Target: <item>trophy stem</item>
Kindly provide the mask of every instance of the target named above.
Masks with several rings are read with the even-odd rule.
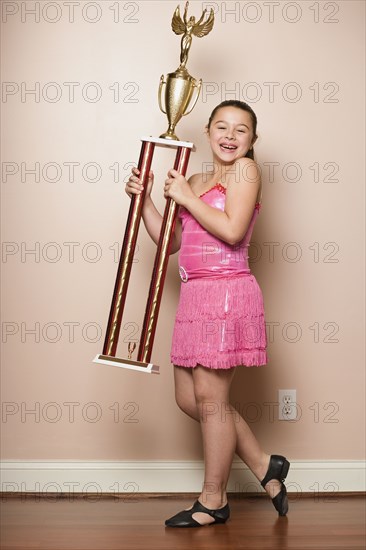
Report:
[[[168,198],[166,204],[163,219],[153,270],[143,324],[137,360],[146,363],[150,362],[151,355],[160,305],[168,263],[169,257],[169,252],[174,230],[178,204],[173,199]],[[187,170],[191,149],[190,147],[178,147],[174,167],[179,173],[185,176]]]
[[[155,143],[148,141],[143,141],[142,143],[138,167],[143,186],[143,190],[140,194],[132,196],[122,248],[113,295],[104,344],[103,351],[103,355],[108,356],[115,356],[118,342],[121,321],[125,304],[126,297],[136,243],[142,214],[142,209],[151,165],[155,146]]]

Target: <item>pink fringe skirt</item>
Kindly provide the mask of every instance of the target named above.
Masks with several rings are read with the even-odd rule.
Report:
[[[186,367],[193,367],[200,365],[213,369],[226,369],[236,366],[258,366],[267,364],[267,339],[265,327],[265,316],[262,292],[253,274],[242,274],[219,278],[203,278],[191,279],[186,282],[181,282],[180,295],[175,320],[170,357],[171,362],[175,365]]]

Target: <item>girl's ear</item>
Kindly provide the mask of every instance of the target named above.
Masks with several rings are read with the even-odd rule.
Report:
[[[209,129],[207,124],[205,127],[204,133],[206,134],[207,138],[209,138]]]

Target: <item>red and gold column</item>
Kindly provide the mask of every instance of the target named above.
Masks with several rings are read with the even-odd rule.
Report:
[[[134,254],[142,214],[142,210],[149,174],[151,168],[155,145],[177,148],[174,169],[185,176],[187,170],[190,154],[194,147],[193,143],[159,138],[142,138],[142,144],[138,167],[143,185],[143,192],[132,196],[123,242],[110,310],[102,354],[96,356],[93,361],[99,363],[151,373],[159,373],[159,366],[150,361],[169,257],[169,251],[174,231],[178,205],[173,199],[167,198],[160,235],[155,258],[141,334],[137,360],[132,360],[131,355],[135,346],[128,346],[129,358],[116,358],[116,353]]]

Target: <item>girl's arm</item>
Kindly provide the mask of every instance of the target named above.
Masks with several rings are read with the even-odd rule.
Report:
[[[246,233],[252,217],[261,182],[259,167],[252,159],[246,158],[238,159],[240,170],[236,170],[229,178],[226,193],[225,208],[223,212],[218,209],[207,204],[198,197],[191,193],[187,193],[182,204],[192,215],[198,222],[205,229],[216,237],[231,245],[234,245],[242,240]]]
[[[163,218],[156,208],[151,198],[151,191],[153,186],[154,176],[153,172],[150,170],[144,201],[142,208],[142,216],[145,227],[149,235],[156,245],[158,244]],[[133,194],[140,194],[142,191],[142,186],[141,181],[139,178],[139,170],[136,168],[132,168],[131,174],[125,188],[127,194],[131,199]],[[177,218],[175,230],[172,239],[171,248],[169,252],[171,254],[175,253],[180,248],[181,236],[181,221]]]
[[[145,227],[149,235],[156,245],[158,244],[163,218],[156,208],[150,196],[146,196],[144,202],[142,210],[142,216]],[[169,255],[176,253],[179,250],[181,242],[181,221],[177,216],[176,221],[175,230],[173,234]]]

